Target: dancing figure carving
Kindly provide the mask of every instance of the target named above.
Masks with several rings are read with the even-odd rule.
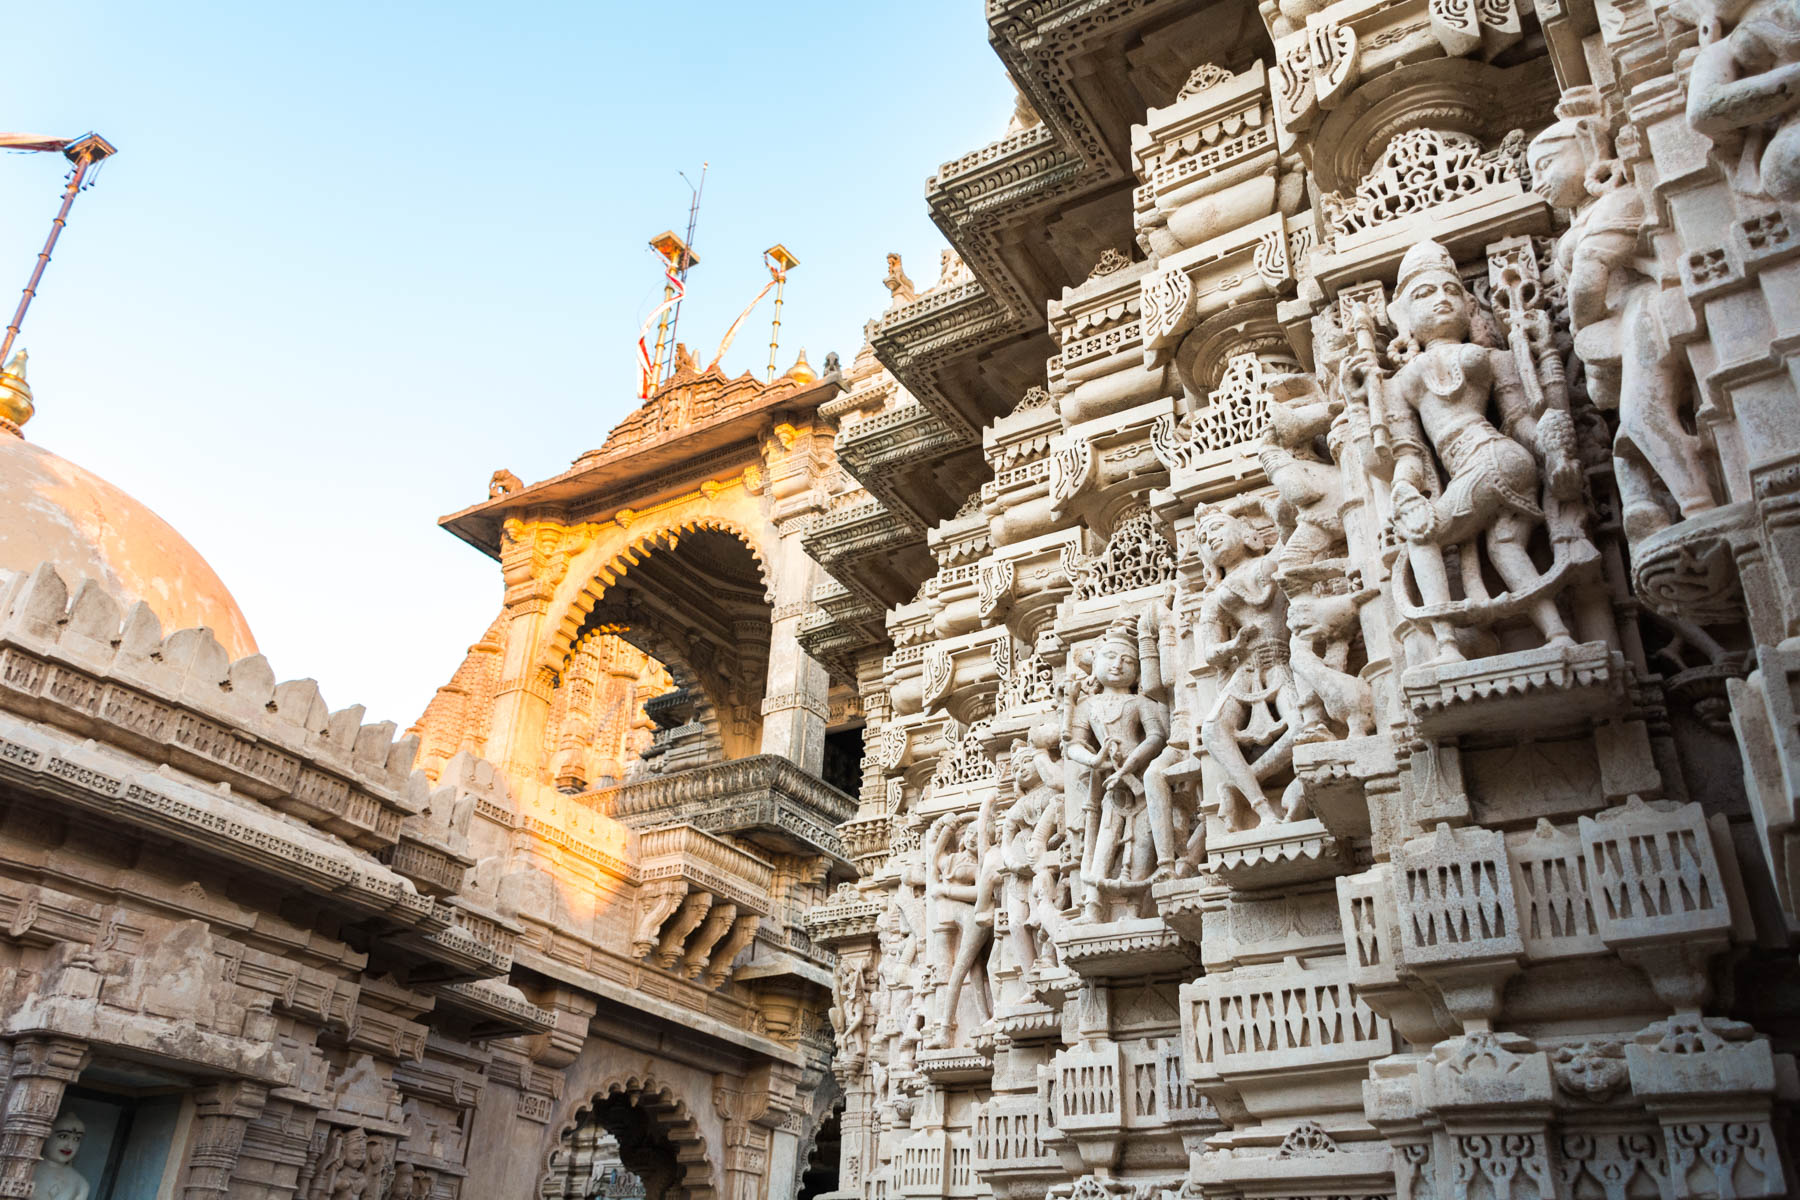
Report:
[[[1058,746],[1060,729],[1049,721],[1032,728],[1028,740],[1015,741],[1010,754],[1014,798],[1006,813],[1000,840],[1004,866],[1003,890],[1008,926],[1008,944],[1013,961],[1022,975],[1041,960],[1054,964],[1056,956],[1053,938],[1061,924],[1061,913],[1054,900],[1058,887],[1053,849],[1060,849],[1063,839],[1062,767],[1052,752]]]

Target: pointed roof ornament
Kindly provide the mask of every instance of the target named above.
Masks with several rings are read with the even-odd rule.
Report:
[[[35,411],[31,389],[27,381],[28,354],[21,348],[0,371],[0,432],[23,438],[22,426],[30,420]]]

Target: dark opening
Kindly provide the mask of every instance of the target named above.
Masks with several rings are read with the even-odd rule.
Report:
[[[803,1173],[797,1200],[812,1200],[816,1197],[838,1190],[840,1151],[840,1108],[834,1110],[821,1124]]]
[[[852,796],[858,795],[861,788],[861,760],[863,756],[863,728],[859,727],[827,733],[825,737],[824,758],[822,776],[827,783]]]
[[[664,1200],[680,1175],[673,1147],[644,1111],[625,1096],[615,1095],[596,1102],[594,1109],[584,1111],[576,1128],[565,1134],[555,1160],[552,1185],[543,1192],[543,1200]]]

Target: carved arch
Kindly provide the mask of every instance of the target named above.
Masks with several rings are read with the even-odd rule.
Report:
[[[683,518],[645,524],[641,530],[618,528],[619,537],[602,536],[570,562],[564,584],[552,602],[552,621],[535,666],[556,673],[567,660],[590,615],[612,585],[629,573],[632,567],[652,554],[673,552],[684,535],[702,531],[720,532],[743,544],[754,562],[766,602],[773,608],[775,603],[773,583],[767,557],[757,537],[738,521],[712,513],[703,513]]]
[[[566,1142],[585,1122],[597,1120],[600,1108],[615,1098],[622,1098],[645,1115],[650,1125],[666,1139],[675,1159],[676,1175],[665,1195],[665,1200],[718,1200],[719,1194],[705,1140],[687,1104],[668,1086],[647,1073],[616,1076],[583,1101],[572,1104],[546,1154],[537,1192],[539,1196],[551,1195],[557,1184],[558,1156]]]

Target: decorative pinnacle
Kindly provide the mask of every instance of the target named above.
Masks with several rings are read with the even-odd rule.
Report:
[[[0,371],[0,432],[22,437],[22,426],[30,420],[35,411],[30,387],[27,381],[28,354],[21,348]]]

